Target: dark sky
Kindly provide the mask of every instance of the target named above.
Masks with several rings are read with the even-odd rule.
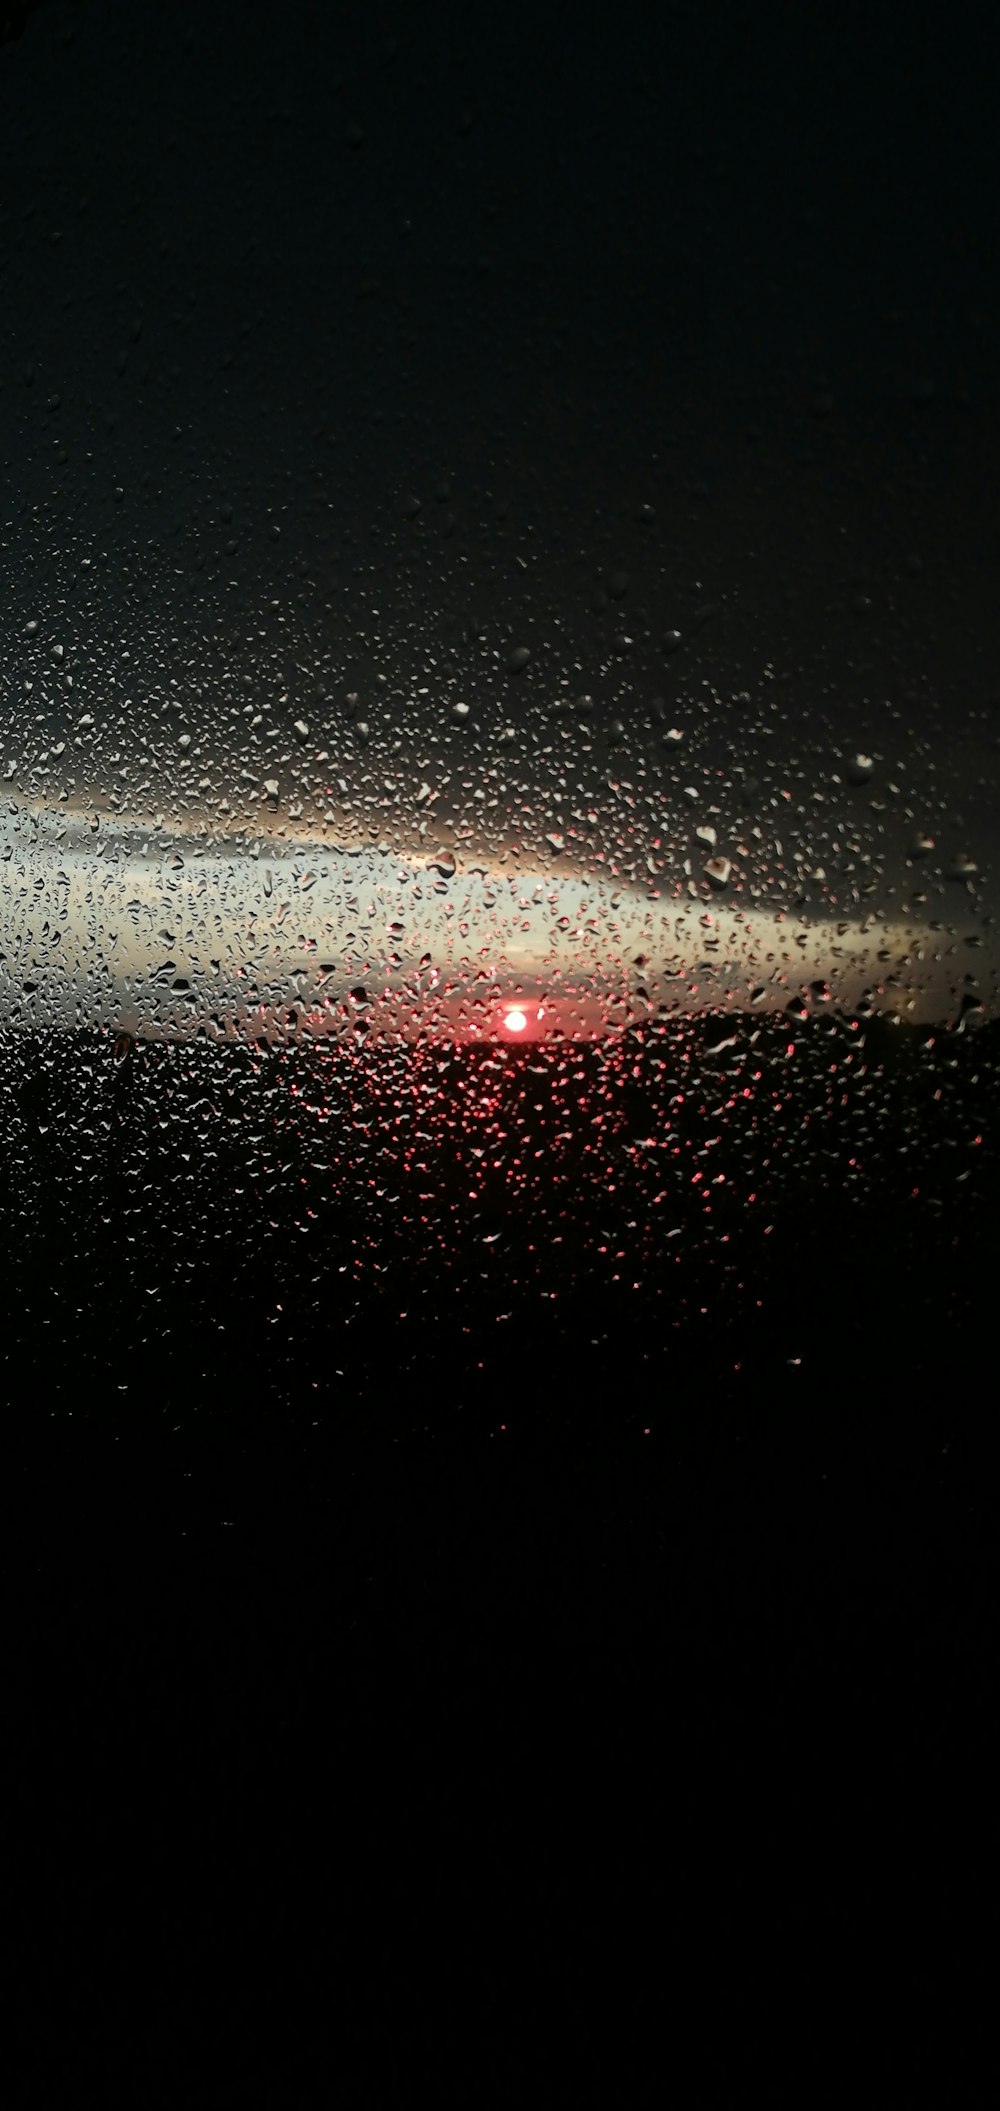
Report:
[[[716,798],[732,831],[762,828],[757,880],[777,875],[775,811],[808,866],[829,865],[846,820],[833,773],[858,749],[878,764],[872,798],[847,815],[882,890],[905,889],[914,827],[977,859],[985,884],[997,850],[997,172],[986,20],[960,33],[945,11],[696,9],[561,10],[233,5],[136,8],[123,0],[50,0],[0,52],[3,449],[3,730],[26,797],[52,790],[52,740],[74,796],[259,821],[260,780],[278,767],[287,804],[338,815],[342,833],[413,831],[418,786],[434,778],[443,821],[487,849],[517,833],[537,852],[575,791],[612,848],[667,824],[683,847],[686,784]],[[685,731],[683,762],[662,747],[663,722]],[[290,733],[296,717],[311,727],[304,755]]]

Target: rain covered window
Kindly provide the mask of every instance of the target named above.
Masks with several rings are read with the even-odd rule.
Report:
[[[661,1347],[678,1323],[696,1253],[719,1271],[798,1190],[863,1206],[900,1188],[907,1225],[977,1185],[977,1127],[945,1112],[970,1070],[987,1073],[998,969],[994,890],[998,754],[979,436],[988,347],[957,318],[841,302],[839,274],[799,291],[833,203],[817,160],[801,207],[782,201],[762,298],[733,226],[709,264],[707,228],[732,176],[710,155],[690,208],[673,191],[688,148],[660,139],[655,96],[639,92],[634,142],[605,143],[579,195],[599,94],[588,64],[558,152],[541,119],[559,53],[543,36],[512,151],[502,113],[460,41],[415,82],[417,31],[348,34],[334,75],[307,63],[313,28],[292,31],[280,84],[260,68],[225,7],[188,32],[165,11],[123,28],[120,67],[155,71],[162,95],[118,98],[106,53],[118,12],[51,7],[5,50],[4,542],[0,987],[9,1192],[26,1197],[58,1172],[75,1197],[61,1233],[99,1273],[66,1312],[56,1289],[42,1320],[60,1357],[120,1297],[149,1345],[175,1331],[213,1368],[221,1291],[245,1270],[265,1340],[308,1332],[310,1393],[349,1392],[388,1325],[402,1346],[458,1291],[475,1324],[562,1341],[552,1305],[616,1298]],[[620,202],[654,137],[656,173]],[[494,1385],[478,1348],[461,1386]],[[636,267],[655,225],[663,269]]]
[[[995,74],[973,37],[933,31],[926,11],[800,9],[773,35],[756,8],[570,9],[51,0],[0,10],[0,1357],[23,1549],[9,1626],[43,1696],[13,1712],[38,1779],[36,1891],[69,1959],[75,2048],[38,2037],[33,2102],[104,2102],[131,2056],[104,2008],[155,1920],[167,1959],[125,2003],[144,2050],[127,2074],[129,2103],[352,2103],[591,2101],[562,2069],[609,2012],[621,2050],[656,2032],[645,2070],[595,2101],[743,2102],[777,2083],[793,2018],[810,2038],[790,2096],[814,2104],[864,1977],[822,2013],[816,1901],[849,1959],[886,1898],[915,1897],[957,1807],[935,1776],[912,1823],[900,1815],[933,1719],[979,1751],[995,1574],[986,1409],[995,1388],[1000,799]],[[952,2044],[940,2102],[983,2100],[959,2065],[968,2032],[922,1962],[877,2093],[917,2101],[925,2018],[944,2015]],[[872,1810],[881,1754],[888,1810],[839,1924],[801,1839],[835,1859],[852,1780]],[[394,1998],[348,2057],[354,1982],[392,1990],[393,1945],[426,1962],[440,1925],[452,1940],[411,2031]],[[687,2005],[678,1957],[711,2005],[690,2087],[662,2068]],[[775,1896],[782,1826],[798,1827],[782,1955],[738,1916]],[[107,1782],[144,1902],[109,1905],[116,1833],[93,1816]],[[171,1888],[170,1824],[193,1862],[202,1921]],[[699,1862],[688,1890],[655,1845],[666,1816]],[[969,1981],[975,1954],[946,1903],[926,1942],[946,1940]],[[216,2063],[180,2060],[180,2020],[198,2013]],[[282,2042],[267,2066],[245,2050],[265,2012]],[[308,1934],[290,1876],[314,1884],[323,1935]],[[756,2040],[729,2000],[758,1975]],[[629,2003],[611,2000],[609,1950],[629,1956]],[[473,2017],[478,2055],[463,2081],[460,2019]],[[747,2060],[732,2088],[714,2084],[731,2047]],[[96,2099],[78,2064],[100,2043]],[[72,1803],[87,1751],[95,1794]],[[66,1875],[83,1841],[96,1872]]]

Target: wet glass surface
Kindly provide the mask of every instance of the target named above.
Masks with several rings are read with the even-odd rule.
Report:
[[[923,16],[902,28],[827,16],[788,32],[684,8],[587,24],[552,12],[148,6],[59,0],[0,15],[0,454],[0,1314],[16,1577],[16,1697],[38,1894],[56,1902],[34,1955],[68,1987],[65,2022],[33,2040],[24,2101],[80,2101],[84,2042],[109,2087],[145,2103],[313,2102],[321,2074],[370,2102],[453,2085],[466,2101],[559,2100],[569,2054],[590,2073],[607,2009],[618,2101],[659,2096],[671,2017],[704,2015],[689,2102],[722,2102],[776,2074],[814,2101],[833,2028],[818,1921],[840,1955],[890,1925],[909,2022],[875,2032],[881,2094],[930,2072],[933,2011],[945,2014],[948,2093],[986,2101],[972,2033],[983,1960],[970,1944],[937,1998],[994,1743],[996,1562],[992,1525],[998,1074],[997,182],[988,54]],[[434,1991],[399,2021],[432,1920],[447,1922]],[[873,2043],[875,1968],[837,2023],[838,2042]],[[119,1911],[107,1875],[128,1832],[146,1891]],[[253,1992],[261,1965],[273,1991],[269,2046]],[[612,1998],[611,1927],[632,1989]]]

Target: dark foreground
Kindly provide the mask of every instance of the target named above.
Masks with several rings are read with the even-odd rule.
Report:
[[[26,2103],[118,2098],[159,2106],[438,2100],[476,2103],[842,2101],[844,2091],[907,2103],[928,2086],[968,2105],[992,2100],[995,2071],[979,2033],[988,2013],[997,1647],[995,1327],[998,1041],[994,1028],[931,1037],[879,1022],[710,1022],[579,1054],[430,1055],[135,1047],[89,1038],[8,1052],[2,1075],[9,1735],[28,1870],[24,1948],[54,1992],[26,2048]]]

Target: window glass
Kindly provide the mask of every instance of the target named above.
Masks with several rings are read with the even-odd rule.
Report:
[[[575,53],[572,103],[559,100],[562,38],[539,24],[526,73],[512,31],[293,14],[261,65],[267,10],[220,5],[195,18],[107,3],[39,9],[3,51],[4,503],[0,999],[9,1191],[20,1203],[58,1174],[73,1202],[63,1222],[39,1208],[17,1265],[48,1280],[47,1239],[85,1272],[39,1319],[14,1270],[13,1311],[101,1357],[109,1298],[145,1349],[180,1332],[198,1370],[217,1372],[233,1280],[282,1357],[303,1336],[287,1390],[355,1388],[388,1338],[394,1363],[459,1300],[458,1387],[504,1395],[481,1329],[590,1351],[635,1315],[653,1354],[732,1279],[756,1314],[764,1231],[806,1191],[818,1210],[888,1205],[923,1223],[977,1192],[980,1119],[948,1115],[955,1093],[989,1091],[997,992],[992,347],[969,236],[945,240],[954,200],[937,167],[915,200],[928,260],[897,244],[898,184],[873,123],[864,203],[794,106],[765,138],[734,46],[713,76],[714,125],[704,134],[702,93],[661,99],[673,64],[698,83],[697,32],[650,23]],[[735,205],[750,144],[756,158],[744,219]]]

